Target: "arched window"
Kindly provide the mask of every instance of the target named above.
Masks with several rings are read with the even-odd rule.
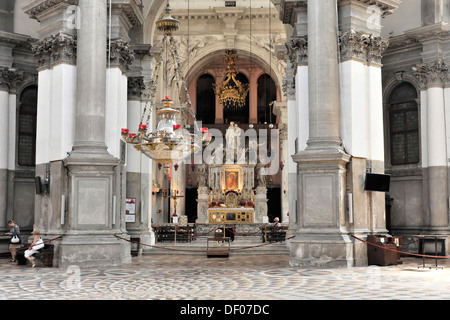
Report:
[[[416,88],[411,83],[403,82],[396,87],[392,92],[389,98],[389,111],[390,133],[391,165],[417,164],[420,159],[419,136],[419,119],[418,106],[416,100],[418,96]]]
[[[203,124],[214,124],[216,115],[216,100],[213,85],[215,81],[214,77],[208,74],[206,74],[199,77],[197,81],[197,118],[198,121],[202,121]]]
[[[257,107],[258,113],[258,122],[263,124],[266,123],[270,124],[276,122],[276,117],[273,113],[273,106],[270,106],[271,103],[276,100],[277,95],[275,83],[269,75],[264,74],[258,78],[258,103]]]
[[[247,95],[245,105],[237,110],[229,109],[224,108],[224,117],[225,123],[236,122],[234,123],[243,124],[248,124],[249,122],[249,95]],[[235,78],[243,84],[248,84],[249,82],[247,78],[244,74],[240,73],[239,72]]]
[[[36,150],[36,133],[37,111],[37,86],[28,86],[22,93],[20,97],[20,104],[18,124],[18,164],[21,166],[35,166]]]

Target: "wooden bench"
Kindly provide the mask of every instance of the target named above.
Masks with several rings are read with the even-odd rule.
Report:
[[[276,242],[284,242],[286,238],[286,232],[288,229],[288,227],[282,227],[284,226],[279,227],[269,226],[263,229],[262,236],[262,242],[265,243],[267,242],[271,243]]]
[[[207,257],[228,257],[230,253],[230,249],[231,239],[230,237],[224,237],[218,232],[211,238],[207,238]],[[209,243],[211,242],[215,242],[217,246],[210,246]],[[220,243],[224,244],[221,246],[219,246],[219,242]],[[228,246],[225,244],[228,243]]]
[[[155,226],[154,229],[156,242],[175,242],[175,238],[177,242],[190,242],[195,239],[195,228],[190,226]]]
[[[35,258],[37,268],[38,267],[53,267],[54,247],[54,245],[50,244],[45,244],[44,248],[42,249],[38,252],[33,255]],[[24,248],[18,249],[17,253],[16,254],[16,259],[19,265],[26,265],[27,261],[27,260],[24,256],[25,251],[26,251],[28,247],[27,244]]]

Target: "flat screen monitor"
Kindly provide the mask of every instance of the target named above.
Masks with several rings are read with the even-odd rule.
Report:
[[[381,174],[367,173],[366,176],[364,188],[365,191],[387,192],[389,192],[390,186],[390,182],[391,176],[386,174]]]

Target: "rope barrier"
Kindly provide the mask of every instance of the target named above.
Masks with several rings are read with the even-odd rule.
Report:
[[[378,245],[359,238],[353,235],[350,235],[355,239],[364,243],[367,245],[367,244],[386,250],[398,253],[400,253],[408,255],[421,257],[425,258],[442,259],[450,259],[450,256],[439,256],[425,255],[410,253],[393,249],[387,248],[383,246]]]
[[[143,246],[160,249],[165,250],[173,251],[186,252],[197,252],[206,253],[209,251],[205,250],[190,250],[173,248],[157,246],[158,245],[151,245],[142,243],[139,241],[135,241],[124,238],[117,235],[115,235],[116,238],[132,243],[136,243]],[[275,244],[273,243],[264,243],[264,244],[239,248],[230,249],[230,251],[239,251],[244,250],[261,247]],[[286,241],[291,239],[295,237],[296,236],[292,236],[284,240]]]

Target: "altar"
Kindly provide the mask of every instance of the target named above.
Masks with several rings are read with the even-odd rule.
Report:
[[[209,220],[207,221],[211,224],[251,224],[255,223],[254,218],[254,208],[223,208],[219,209],[215,208],[213,209],[208,209],[208,214]]]
[[[198,179],[198,207],[197,211],[198,215],[197,223],[216,224],[255,224],[267,222],[267,199],[266,176],[261,175],[261,169],[263,166],[260,162],[251,164],[248,158],[250,149],[239,145],[235,138],[235,147],[230,149],[228,143],[226,148],[223,148],[222,152],[218,152],[221,156],[223,161],[216,161],[210,165],[203,163],[198,169],[197,175]],[[233,130],[241,130],[232,123],[227,131],[227,141],[233,138],[230,133]],[[234,157],[229,156],[230,152]]]

